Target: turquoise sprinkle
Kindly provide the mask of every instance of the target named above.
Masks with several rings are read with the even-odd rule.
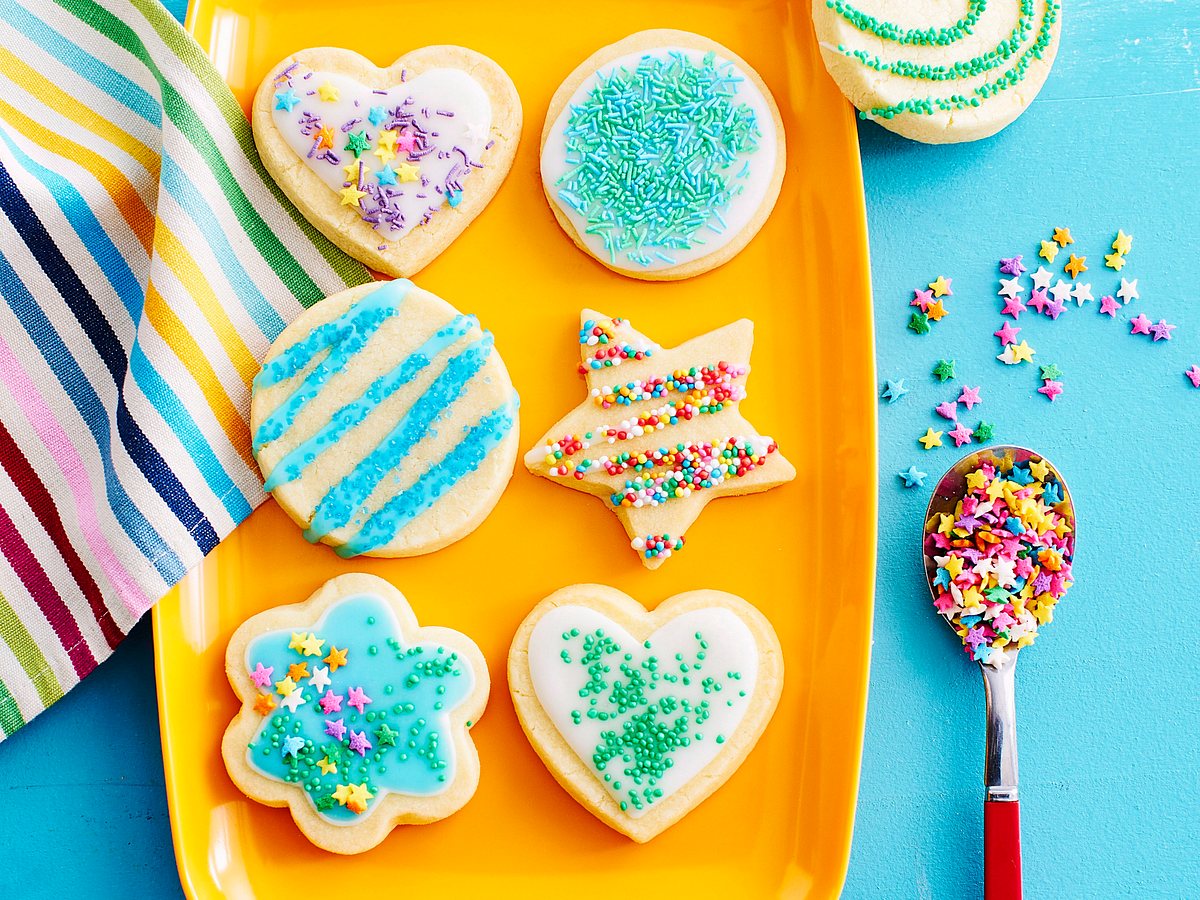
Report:
[[[740,80],[731,62],[718,62],[710,51],[698,65],[682,53],[674,52],[665,57],[645,56],[633,71],[623,68],[599,75],[585,102],[572,107],[564,134],[568,171],[558,180],[558,198],[586,220],[584,232],[600,235],[613,263],[620,257],[645,267],[657,261],[673,263],[670,251],[687,250],[703,242],[695,236],[701,229],[710,228],[744,186],[732,183],[739,175],[735,163],[746,173],[746,156],[757,151],[760,133],[752,107],[735,101]]]

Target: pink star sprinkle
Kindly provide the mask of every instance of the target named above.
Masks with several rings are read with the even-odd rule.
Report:
[[[364,707],[373,701],[365,693],[362,687],[351,687],[347,693],[347,704],[357,709],[361,715],[364,711]]]
[[[965,444],[970,442],[974,434],[973,430],[966,428],[964,423],[958,422],[953,430],[948,433],[950,437],[954,439],[956,447],[960,447]]]
[[[1049,302],[1048,293],[1045,288],[1042,288],[1033,290],[1028,306],[1040,313],[1044,312],[1045,306]]]
[[[1100,298],[1100,303],[1099,312],[1114,318],[1119,306],[1113,296],[1109,295],[1105,295]]]
[[[1038,389],[1038,392],[1043,394],[1048,397],[1051,402],[1054,402],[1059,394],[1063,392],[1062,382],[1050,379],[1046,379],[1042,387]]]
[[[267,688],[270,684],[274,667],[264,667],[260,661],[254,671],[250,673],[253,683],[260,688]]]
[[[396,144],[397,149],[405,153],[411,153],[414,147],[416,138],[415,134],[408,127],[398,136]]]
[[[927,312],[929,307],[933,302],[932,290],[914,290],[914,299],[910,302],[910,306],[919,307],[922,312]]]
[[[1019,317],[1020,313],[1025,311],[1026,307],[1019,296],[1006,298],[1004,307],[1000,314],[1010,316],[1016,321]]]
[[[1015,338],[1022,328],[1012,326],[1013,323],[1005,322],[1000,329],[994,332],[994,336],[1000,339],[1002,346],[1006,346],[1015,343]]]
[[[1164,318],[1156,324],[1151,326],[1150,329],[1153,334],[1153,338],[1154,342],[1171,339],[1171,333],[1177,326],[1167,324]]]
[[[1065,309],[1065,303],[1061,300],[1056,298],[1046,304],[1044,313],[1053,320],[1057,319]]]
[[[964,404],[968,410],[972,410],[974,405],[981,403],[980,391],[981,387],[972,388],[964,386],[957,402]]]
[[[946,401],[937,405],[935,409],[938,415],[948,420],[954,421],[957,417],[956,404],[950,401]]]
[[[326,694],[320,698],[319,702],[323,712],[327,715],[341,710],[343,698],[339,694],[335,694],[332,690],[327,690]]]
[[[1131,327],[1131,334],[1151,334],[1151,322],[1144,314],[1140,314],[1130,321]]]
[[[326,719],[325,722],[325,734],[333,737],[339,741],[344,737],[346,730],[344,723],[344,719],[339,719],[335,721]]]
[[[1022,263],[1022,255],[1018,255],[1012,258],[1002,258],[1000,262],[1000,273],[1018,276],[1028,270]]]
[[[366,737],[365,732],[359,731],[350,731],[349,750],[359,753],[359,755],[365,757],[365,752],[373,747]]]
[[[1200,388],[1200,366],[1193,364],[1190,369],[1185,372],[1186,377],[1191,381],[1193,387]]]

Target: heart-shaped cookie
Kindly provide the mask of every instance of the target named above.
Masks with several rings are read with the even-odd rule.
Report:
[[[625,593],[604,585],[584,584],[563,588],[539,603],[520,626],[509,653],[509,683],[517,714],[529,740],[558,782],[601,821],[636,841],[646,842],[677,822],[722,785],[744,761],[772,717],[783,685],[783,658],[778,639],[768,620],[745,600],[722,591],[702,590],[675,595],[650,613]]]
[[[411,51],[383,70],[355,52],[334,48],[310,48],[291,55],[270,70],[256,94],[252,116],[254,137],[265,167],[296,206],[330,240],[367,265],[396,277],[408,277],[423,268],[454,240],[492,199],[511,167],[520,135],[522,116],[519,96],[510,78],[495,62],[471,49],[445,45]]]

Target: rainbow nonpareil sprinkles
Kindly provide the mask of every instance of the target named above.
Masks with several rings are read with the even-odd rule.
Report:
[[[1038,628],[1052,621],[1054,608],[1071,586],[1074,534],[1065,489],[1047,462],[1036,457],[1020,463],[1006,457],[985,461],[966,476],[965,491],[951,513],[935,513],[925,525],[924,551],[928,567],[932,562],[935,609],[953,626],[970,658],[986,663],[1006,648],[1030,646],[1038,635]]]

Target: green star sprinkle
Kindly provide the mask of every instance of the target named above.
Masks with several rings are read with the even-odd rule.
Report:
[[[1064,374],[1057,364],[1040,365],[1041,376],[1042,380],[1060,380]]]
[[[401,733],[391,728],[386,724],[382,724],[379,729],[375,733],[380,746],[397,746],[397,738]]]
[[[932,371],[933,376],[943,383],[956,377],[955,367],[956,363],[954,359],[948,360],[942,359],[937,362]]]
[[[930,330],[929,320],[926,314],[918,312],[914,312],[911,316],[907,327],[919,335],[927,334]]]
[[[994,438],[994,424],[981,420],[974,429],[974,436],[975,440],[982,444],[989,442]]]
[[[362,152],[369,149],[370,145],[363,131],[352,132],[347,135],[347,143],[344,149],[353,153],[355,158],[359,158]]]

